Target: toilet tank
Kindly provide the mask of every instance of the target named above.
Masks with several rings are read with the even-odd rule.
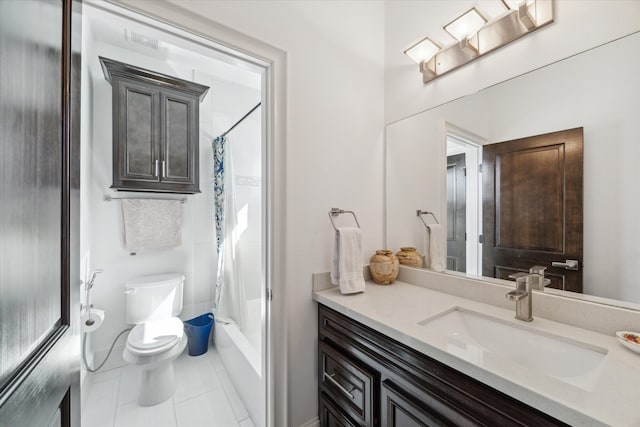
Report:
[[[183,285],[185,278],[183,274],[175,273],[169,273],[165,274],[149,275],[135,278],[125,283],[126,307],[126,319],[128,324],[137,324],[152,320],[157,320],[176,316],[181,313],[183,306]]]

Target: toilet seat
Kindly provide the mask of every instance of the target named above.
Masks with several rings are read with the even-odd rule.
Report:
[[[127,347],[134,355],[143,355],[147,356],[161,353],[173,347],[182,340],[184,333],[184,327],[182,321],[176,317],[152,321],[136,325],[130,333],[127,339]]]

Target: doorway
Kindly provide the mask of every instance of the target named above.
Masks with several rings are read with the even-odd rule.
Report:
[[[106,358],[111,345],[115,342],[115,347],[99,378],[83,373],[83,394],[86,410],[107,395],[108,405],[98,404],[100,411],[111,405],[114,425],[124,419],[136,420],[136,426],[146,422],[162,427],[162,420],[175,419],[179,425],[199,425],[199,417],[215,419],[209,410],[228,425],[266,425],[268,383],[269,311],[267,297],[267,221],[270,193],[265,186],[271,167],[268,158],[271,150],[265,129],[269,106],[265,63],[250,60],[243,54],[237,54],[210,41],[111,4],[91,3],[84,6],[83,50],[83,103],[84,107],[81,212],[81,249],[83,276],[98,268],[105,270],[98,277],[89,302],[107,312],[103,326],[86,337],[90,363],[94,368]],[[111,182],[111,90],[96,59],[100,56],[209,86],[209,95],[200,103],[200,194],[185,196],[181,246],[170,250],[131,254],[120,243],[121,209],[118,194],[109,189]],[[204,357],[182,356],[176,360],[177,391],[169,403],[142,409],[135,404],[136,369],[124,364],[121,358],[124,340],[114,341],[117,333],[127,327],[122,298],[123,284],[132,277],[177,270],[185,274],[182,321],[210,311],[214,305],[217,262],[213,188],[213,140],[231,128],[259,103],[266,106],[255,110],[227,135],[228,146],[232,146],[234,173],[226,185],[235,188],[237,208],[235,212],[237,247],[244,260],[243,275],[253,328],[224,323],[214,324],[214,343]],[[98,412],[84,415],[105,418]],[[188,410],[194,405],[208,410]],[[140,195],[128,192],[126,198]]]
[[[480,274],[481,266],[482,248],[480,244],[482,217],[481,205],[482,193],[480,174],[480,162],[482,155],[482,144],[484,139],[463,129],[447,123],[446,128],[446,188],[447,224],[447,270],[476,275]]]

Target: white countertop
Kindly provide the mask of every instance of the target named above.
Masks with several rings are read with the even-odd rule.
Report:
[[[366,292],[359,294],[343,295],[335,288],[312,293],[314,300],[382,333],[412,348],[554,417],[571,425],[588,426],[640,426],[640,355],[627,349],[614,337],[536,317],[536,306],[535,293],[533,300],[533,322],[527,323],[513,319],[515,310],[509,310],[398,281],[391,285],[379,285],[367,281]],[[603,348],[608,351],[597,380],[588,391],[513,363],[468,362],[448,352],[445,338],[420,325],[421,321],[454,308],[459,307],[492,316],[506,322],[511,322],[538,330]]]

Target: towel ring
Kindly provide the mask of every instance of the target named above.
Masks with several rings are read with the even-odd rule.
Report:
[[[416,212],[417,216],[423,224],[424,225],[426,229],[428,229],[428,225],[424,220],[422,216],[423,215],[431,215],[435,221],[436,224],[440,224],[439,223],[435,215],[431,212],[418,209]]]
[[[337,227],[335,225],[333,218],[341,214],[349,213],[353,216],[355,221],[358,228],[360,228],[360,226],[356,216],[354,212],[353,211],[338,209],[340,208],[332,208],[328,213],[331,223],[333,227],[336,232],[338,231]]]

